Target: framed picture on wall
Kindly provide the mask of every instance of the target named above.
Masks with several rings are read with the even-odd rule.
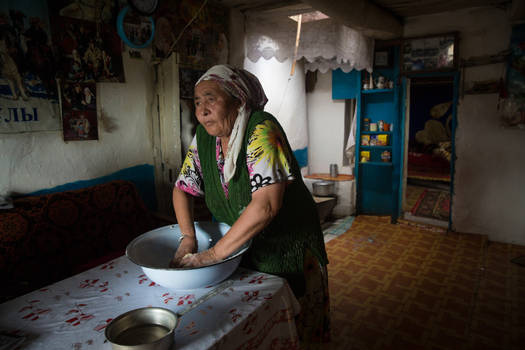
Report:
[[[375,51],[374,56],[374,67],[377,68],[389,68],[391,67],[392,59],[392,54],[391,50],[387,49],[383,49],[385,50],[379,50]]]
[[[414,38],[407,38],[403,40],[401,52],[400,68],[401,72],[405,74],[419,72],[442,71],[455,70],[458,65],[458,33],[454,32],[445,34]]]

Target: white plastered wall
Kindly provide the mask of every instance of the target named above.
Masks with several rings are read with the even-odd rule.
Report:
[[[500,127],[497,111],[498,94],[483,94],[481,95],[466,95],[459,101],[458,112],[458,125],[455,138],[456,156],[452,210],[452,219],[453,229],[458,232],[487,234],[490,240],[510,243],[525,244],[525,158],[525,130],[506,130]],[[409,37],[457,31],[460,33],[459,53],[461,58],[495,54],[509,47],[511,25],[507,11],[491,8],[477,8],[434,15],[408,18],[405,25],[404,36]],[[466,84],[475,81],[504,78],[505,65],[501,63],[467,68],[462,72]]]
[[[309,151],[308,155],[309,169],[311,174],[320,173],[328,174],[330,170],[330,164],[338,164],[338,169],[340,174],[352,174],[351,168],[342,166],[345,141],[344,137],[345,129],[345,100],[332,100],[332,71],[324,73],[317,72],[317,80],[314,90],[306,95],[307,99],[308,124],[309,136]],[[333,214],[338,217],[350,215],[355,213],[355,180],[348,181],[335,181],[335,190],[337,197],[337,205],[334,207]],[[307,186],[311,189],[311,183],[316,180],[304,179]]]
[[[131,59],[125,50],[123,55],[126,83],[97,83],[97,107],[100,115],[101,111],[117,127],[111,134],[104,130],[99,116],[99,141],[75,141],[64,143],[61,131],[19,134],[0,134],[0,195],[8,195],[14,193],[25,193],[48,188],[75,181],[97,178],[131,166],[142,164],[153,164],[153,157],[151,135],[151,103],[153,95],[153,68],[143,59]],[[148,57],[149,51],[144,49],[143,56]]]
[[[308,127],[309,131],[309,147],[310,151],[308,157],[310,173],[329,173],[330,164],[337,164],[340,174],[352,174],[350,168],[342,166],[343,156],[345,122],[344,118],[345,112],[345,100],[332,100],[332,73],[329,71],[325,73],[317,72],[317,80],[313,92],[307,94]]]

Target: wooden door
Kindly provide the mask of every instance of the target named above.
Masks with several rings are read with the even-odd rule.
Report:
[[[155,93],[154,102],[152,108],[154,162],[155,164],[155,185],[159,212],[166,215],[174,215],[172,200],[172,193],[173,185],[180,171],[182,163],[180,110],[179,75],[179,69],[177,59],[177,55],[173,54],[155,67],[156,72]]]

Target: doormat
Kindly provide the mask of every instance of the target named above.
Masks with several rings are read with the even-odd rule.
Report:
[[[344,233],[350,229],[354,220],[355,216],[346,216],[348,217],[341,218],[336,220],[323,230],[323,234],[330,234],[338,236]]]
[[[414,206],[411,211],[412,215],[416,216],[425,217],[448,221],[450,212],[450,194],[445,191],[433,190],[425,189],[419,198]]]

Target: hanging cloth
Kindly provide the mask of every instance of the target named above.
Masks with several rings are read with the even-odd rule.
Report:
[[[359,32],[343,25],[331,19],[325,19],[316,21],[302,23],[300,44],[297,49],[297,60],[305,58],[305,69],[312,71],[318,70],[324,73],[329,70],[341,69],[346,73],[353,69],[360,70],[365,69],[372,72],[372,62],[374,47],[374,40],[363,35]],[[284,13],[272,13],[272,15],[256,14],[248,14],[246,22],[246,42],[247,56],[250,61],[256,62],[263,56],[267,61],[274,56],[280,63],[289,58],[294,58],[297,30],[297,23],[291,19]]]
[[[345,154],[349,160],[349,164],[353,172],[355,164],[355,154],[356,136],[357,104],[355,101],[353,104],[353,111],[351,117],[352,118],[351,122],[351,126],[347,141],[345,150]]]

